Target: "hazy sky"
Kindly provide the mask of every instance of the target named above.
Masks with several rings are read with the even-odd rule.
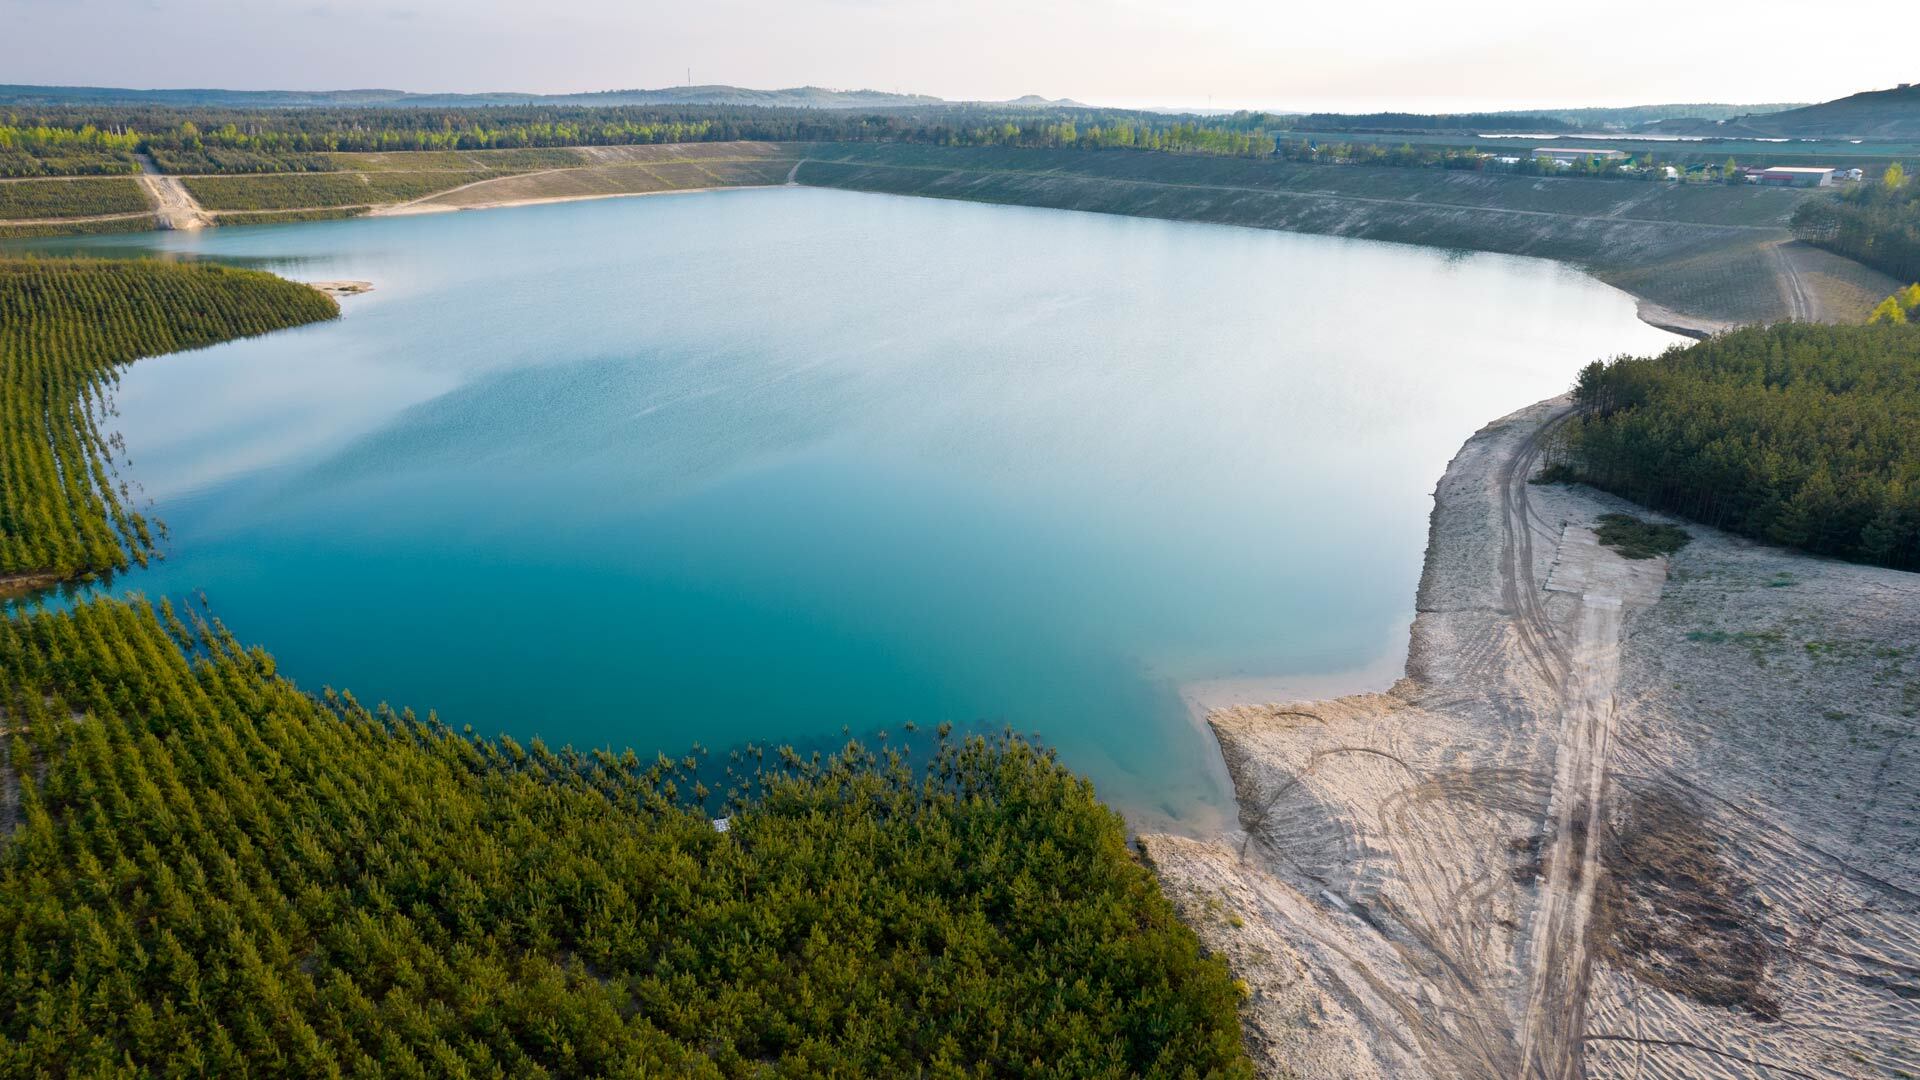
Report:
[[[567,91],[662,86],[685,80],[771,88],[805,84],[913,91],[966,100],[1037,93],[1111,105],[1300,108],[1460,108],[1707,101],[1818,100],[1920,78],[1909,4],[1883,0],[1821,6],[1798,0],[1622,0],[1610,3],[1547,3],[1537,0],[1319,2],[1118,0],[705,0],[671,4],[632,0],[0,0],[0,82],[162,87]]]

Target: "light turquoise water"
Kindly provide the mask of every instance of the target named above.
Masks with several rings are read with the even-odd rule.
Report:
[[[237,635],[269,646],[292,677],[549,743],[667,750],[819,736],[905,721],[1003,722],[1041,734],[1139,821],[1203,820],[1226,804],[1213,749],[1182,703],[1181,686],[1199,680],[1390,671],[1405,643],[1433,484],[1460,443],[1486,420],[1564,389],[1584,361],[1674,340],[1635,321],[1628,297],[1545,262],[1209,226],[782,188],[556,205],[486,212],[107,238],[66,245],[96,252],[165,251],[260,265],[298,278],[368,278],[378,291],[345,301],[343,321],[137,364],[117,396],[135,478],[173,532],[164,564],[115,583],[154,596],[202,591]]]

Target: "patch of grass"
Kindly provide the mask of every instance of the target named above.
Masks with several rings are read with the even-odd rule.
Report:
[[[1596,534],[1600,542],[1628,559],[1644,559],[1674,554],[1691,541],[1691,535],[1677,526],[1647,522],[1631,515],[1615,513],[1601,515],[1596,524]]]

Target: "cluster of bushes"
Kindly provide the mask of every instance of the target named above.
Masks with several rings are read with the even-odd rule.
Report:
[[[1920,321],[1920,282],[1887,297],[1876,306],[1869,315],[1868,323],[1892,323],[1897,324]]]
[[[1906,281],[1920,280],[1920,185],[1907,183],[1904,169],[1895,163],[1878,183],[1862,183],[1835,197],[1808,200],[1797,207],[1792,222],[1793,231],[1800,238]]]
[[[1122,821],[1049,755],[1012,736],[953,740],[943,728],[927,756],[849,746],[827,756],[743,748],[719,762],[565,750],[481,738],[335,693],[308,695],[205,616],[98,598],[0,620],[0,1076],[790,1077],[811,1076],[1251,1078],[1237,1023],[1238,992],[1221,960],[1206,958],[1128,846]],[[108,486],[111,440],[97,428],[115,370],[130,359],[328,317],[335,305],[310,289],[263,274],[198,264],[0,261],[0,567],[113,567],[152,542]]]
[[[1553,454],[1559,471],[1635,501],[1748,536],[1828,555],[1905,569],[1920,569],[1920,326],[1887,324],[1847,327],[1786,323],[1742,330],[1652,358],[1626,358],[1590,365],[1580,376],[1574,395],[1580,410]]]

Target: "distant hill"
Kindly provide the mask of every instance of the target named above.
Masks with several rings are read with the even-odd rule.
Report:
[[[1464,134],[1491,132],[1537,132],[1542,133],[1624,131],[1652,123],[1681,119],[1710,122],[1749,115],[1799,108],[1796,104],[1731,105],[1727,104],[1666,104],[1645,106],[1508,110],[1476,113],[1434,114],[1395,112],[1368,114],[1311,113],[1294,122],[1300,130],[1382,133],[1409,132],[1456,132]]]
[[[1622,107],[1589,107],[1562,109],[1531,109],[1504,111],[1497,116],[1531,116],[1552,118],[1582,130],[1627,129],[1674,119],[1723,120],[1746,115],[1777,112],[1801,107],[1802,103],[1748,104],[1673,103]]]
[[[1695,120],[1671,120],[1652,125],[1647,130],[1663,134],[1761,138],[1807,138],[1920,139],[1920,84],[1905,84],[1892,89],[1862,92],[1828,102],[1769,112],[1759,111],[1715,122]]]
[[[1320,132],[1395,133],[1455,132],[1467,134],[1489,131],[1559,132],[1569,128],[1566,122],[1545,115],[1501,113],[1429,114],[1397,112],[1368,114],[1313,113],[1291,118],[1289,122],[1296,130]]]
[[[1048,99],[1038,95],[1030,94],[998,103],[1012,106],[1033,107],[1076,108],[1090,108],[1086,104],[1068,98]]]
[[[182,107],[277,108],[391,107],[462,108],[513,105],[745,105],[834,109],[904,107],[943,104],[942,98],[868,90],[842,90],[814,87],[760,90],[723,85],[688,86],[552,95],[500,92],[461,94],[427,94],[385,89],[314,91],[257,91],[214,89],[139,89],[92,87],[0,85],[0,103],[27,106],[140,104]]]

